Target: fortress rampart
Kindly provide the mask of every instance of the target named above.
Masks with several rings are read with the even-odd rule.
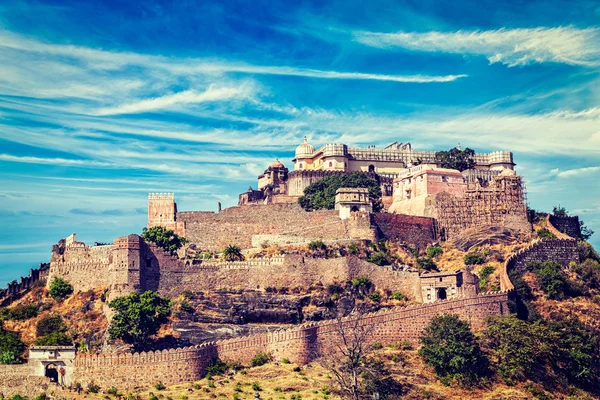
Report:
[[[581,228],[579,218],[578,216],[557,216],[550,214],[548,217],[549,224],[553,227],[559,232],[572,238],[580,238],[581,234]]]
[[[507,273],[514,269],[525,272],[526,267],[529,263],[537,261],[545,262],[546,261],[553,261],[566,268],[571,262],[580,263],[580,258],[576,240],[572,239],[538,239],[526,248],[519,251],[512,255],[506,262]]]
[[[137,387],[147,387],[161,381],[166,384],[171,384],[201,379],[204,375],[206,367],[215,357],[248,365],[251,359],[259,352],[270,352],[277,361],[286,358],[295,363],[307,363],[329,348],[338,329],[338,321],[328,321],[303,324],[290,329],[207,343],[193,347],[135,354],[120,354],[78,355],[74,363],[75,381],[86,384],[92,381],[106,387],[114,386],[126,390],[131,390]],[[482,329],[488,316],[507,313],[508,293],[500,292],[468,298],[400,308],[364,315],[360,323],[375,327],[370,342],[391,343],[406,340],[417,346],[419,337],[425,327],[433,317],[445,313],[454,313],[470,323],[475,330]],[[342,319],[342,326],[349,327],[353,325],[353,316]]]
[[[15,281],[8,284],[6,289],[0,289],[0,306],[7,306],[13,301],[19,298],[33,288],[36,283],[46,280],[50,265],[47,263],[41,263],[38,268],[30,270],[29,274],[25,277],[21,277],[19,281]]]

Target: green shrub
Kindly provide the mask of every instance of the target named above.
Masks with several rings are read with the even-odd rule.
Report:
[[[385,253],[381,251],[374,253],[368,257],[368,261],[374,264],[381,266],[388,265],[390,264]]]
[[[377,292],[373,292],[368,296],[371,301],[378,303],[381,301],[381,297],[379,293]]]
[[[49,400],[49,399],[46,393],[41,393],[41,394],[37,396],[32,400]]]
[[[484,255],[480,253],[476,252],[464,255],[464,263],[467,265],[479,265],[485,263],[486,260]]]
[[[433,258],[442,254],[443,254],[443,251],[441,247],[439,246],[431,246],[427,248],[426,252],[428,257]]]
[[[5,364],[16,364],[21,362],[21,356],[25,349],[25,345],[21,340],[20,335],[16,332],[11,331],[4,329],[0,322],[0,363]]]
[[[50,334],[56,332],[66,332],[67,328],[61,316],[48,316],[41,319],[37,322],[36,329],[36,334],[38,337]]]
[[[326,244],[323,241],[319,240],[315,240],[310,242],[309,242],[307,246],[311,251],[326,250],[327,248]]]
[[[4,308],[0,308],[0,320],[25,320],[30,319],[36,317],[39,313],[39,308],[35,305],[21,305],[23,306],[18,306],[12,309]]]
[[[416,261],[420,267],[427,271],[439,271],[439,269],[435,263],[431,258],[427,257],[418,257]]]
[[[383,348],[383,344],[380,342],[376,342],[371,345],[371,349],[378,350]]]
[[[404,300],[405,298],[405,296],[400,292],[394,292],[390,295],[390,299],[395,300]]]
[[[49,292],[50,296],[56,300],[60,300],[65,298],[73,293],[73,286],[67,281],[62,278],[58,277],[54,277],[54,278],[50,286]]]
[[[181,311],[187,312],[188,313],[192,313],[195,311],[194,308],[188,301],[185,300],[181,302],[180,307]]]
[[[262,389],[259,385],[258,383],[253,383],[252,386],[252,390],[257,391],[262,391]]]
[[[166,386],[161,382],[159,382],[154,385],[154,386],[156,390],[161,391],[166,389]]]
[[[216,358],[207,366],[206,371],[211,377],[217,375],[221,375],[225,373],[227,371],[228,367],[227,363],[223,362],[220,358]]]
[[[91,382],[88,386],[87,392],[90,393],[99,393],[101,389],[99,385],[98,385],[93,382]]]
[[[118,394],[118,390],[117,388],[113,386],[112,388],[111,386],[111,388],[107,390],[107,392],[109,395],[118,396],[119,392]]]
[[[539,238],[543,238],[541,239],[547,238],[552,239],[557,237],[552,233],[552,232],[545,228],[542,228],[536,232],[538,237]]]
[[[73,340],[64,332],[57,331],[50,333],[40,337],[35,341],[35,345],[40,346],[69,346],[73,344]]]
[[[284,364],[290,364],[290,360],[288,358],[284,358],[280,361]]]
[[[461,320],[455,315],[447,314],[433,318],[420,339],[422,345],[419,350],[419,354],[427,364],[433,366],[437,375],[443,383],[448,384],[454,381],[466,386],[477,384],[488,372],[488,361],[482,352],[470,328],[469,324]]]
[[[548,299],[559,300],[564,298],[569,289],[569,284],[568,279],[564,274],[560,265],[551,261],[540,263],[539,262],[530,264],[528,268],[532,269],[538,283]]]
[[[483,267],[482,267],[479,272],[479,277],[486,280],[494,273],[495,269],[495,267],[488,265]]]
[[[226,246],[224,250],[221,252],[222,256],[225,261],[243,261],[245,258],[242,253],[240,247],[236,245],[231,244],[227,246]]]
[[[260,366],[265,364],[271,361],[271,357],[269,353],[260,352],[253,357],[251,361],[251,365],[255,367],[256,366]]]
[[[354,278],[351,282],[354,287],[367,287],[371,286],[372,283],[371,283],[370,279],[364,277],[360,277],[358,278]]]
[[[349,254],[354,255],[358,254],[360,251],[359,247],[356,242],[355,244],[354,242],[348,246],[348,250]]]
[[[16,394],[18,395],[14,395],[11,399],[12,400],[28,400],[28,397],[26,397]]]

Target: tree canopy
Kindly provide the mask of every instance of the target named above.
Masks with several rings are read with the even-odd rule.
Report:
[[[239,246],[231,244],[227,246],[226,246],[222,253],[224,260],[229,261],[243,261],[244,257]]]
[[[457,315],[447,314],[433,318],[420,339],[422,346],[419,350],[419,354],[425,362],[434,367],[436,373],[442,382],[447,384],[455,380],[464,385],[471,385],[476,383],[488,373],[489,362],[482,352],[470,328],[469,324],[459,319]]]
[[[126,296],[116,298],[109,303],[109,307],[116,311],[109,329],[109,333],[112,339],[121,339],[125,342],[133,345],[136,350],[141,350],[147,347],[149,338],[157,333],[162,324],[166,323],[171,311],[172,302],[167,298],[163,298],[153,291],[147,291],[141,294],[131,293]]]
[[[21,356],[25,349],[25,345],[21,340],[20,335],[16,332],[10,331],[5,329],[0,322],[0,363],[5,364],[13,364],[21,362]]]
[[[337,189],[345,187],[348,188],[368,188],[374,212],[379,212],[383,207],[381,200],[382,195],[380,183],[377,179],[363,172],[355,172],[348,174],[330,175],[311,184],[304,189],[304,195],[298,199],[299,204],[307,211],[323,209],[335,209],[335,197]]]
[[[463,151],[457,148],[453,148],[448,151],[443,151],[437,152],[435,156],[437,161],[441,166],[443,168],[455,169],[461,172],[465,170],[472,169],[475,167],[475,162],[474,158],[475,154],[475,151],[469,148],[465,148]]]
[[[159,247],[173,254],[185,244],[187,243],[187,239],[183,237],[178,235],[172,230],[168,230],[161,226],[156,226],[149,228],[144,228],[141,237],[147,242],[153,242]]]
[[[50,296],[54,298],[55,300],[59,300],[63,299],[73,293],[73,286],[67,281],[62,278],[58,277],[54,277],[54,278],[50,286],[49,292]]]

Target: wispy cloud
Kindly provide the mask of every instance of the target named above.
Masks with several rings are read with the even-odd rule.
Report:
[[[58,158],[47,158],[24,156],[16,156],[8,154],[0,154],[0,161],[37,164],[53,165],[70,166],[78,166],[101,167],[108,167],[115,166],[112,164],[98,161],[90,160],[82,160]]]
[[[556,175],[557,176],[561,178],[568,178],[576,176],[592,174],[596,172],[600,172],[600,166],[595,166],[591,167],[585,167],[581,168],[573,169],[557,172]]]
[[[596,28],[579,29],[569,26],[565,27],[547,28],[509,29],[444,32],[433,31],[427,32],[406,32],[388,33],[359,31],[353,34],[356,41],[369,46],[381,48],[401,48],[417,51],[440,52],[458,54],[473,54],[486,56],[491,63],[502,63],[512,67],[536,63],[550,62],[591,67],[600,66],[600,29]]]

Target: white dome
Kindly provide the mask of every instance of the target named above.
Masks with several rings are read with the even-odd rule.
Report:
[[[304,140],[304,142],[297,147],[295,153],[296,158],[297,158],[311,157],[315,150],[314,146],[313,146],[307,142],[307,139],[305,135]]]

